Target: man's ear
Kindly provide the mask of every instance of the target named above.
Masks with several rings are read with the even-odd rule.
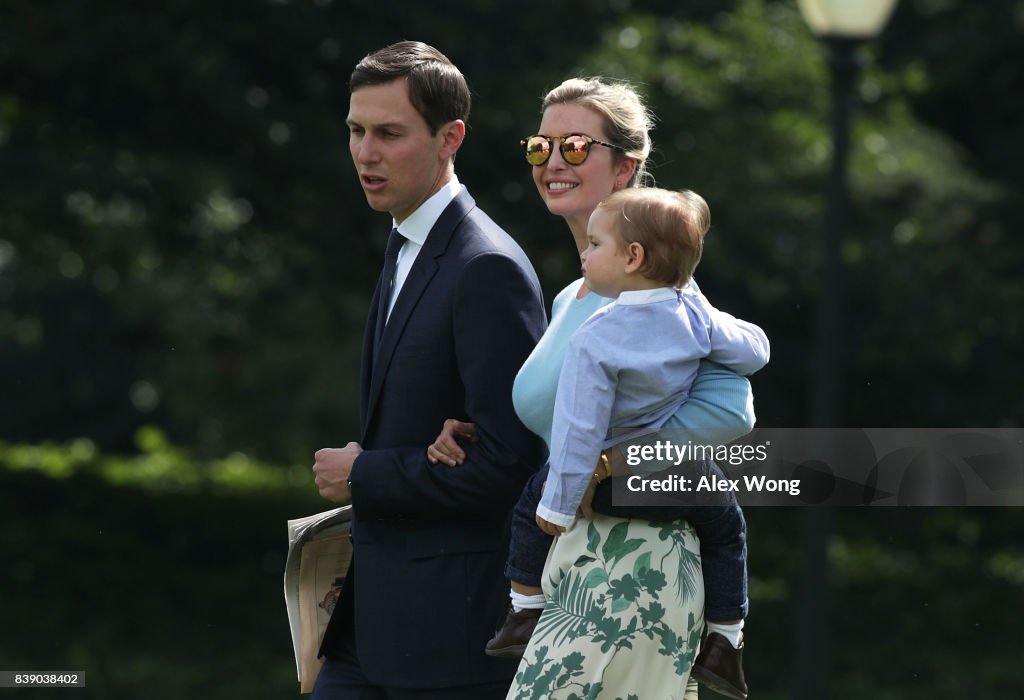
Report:
[[[646,253],[642,245],[637,242],[632,242],[627,245],[625,250],[626,256],[626,263],[625,272],[632,273],[636,272],[643,267],[646,260]]]
[[[454,120],[445,124],[440,128],[440,132],[443,138],[443,142],[440,155],[445,160],[450,160],[455,154],[460,147],[465,137],[466,126],[463,120]]]

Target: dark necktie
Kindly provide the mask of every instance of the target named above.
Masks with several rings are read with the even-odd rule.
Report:
[[[390,233],[385,251],[384,266],[382,271],[376,330],[376,337],[378,341],[382,335],[385,326],[394,284],[397,265],[398,252],[406,238],[395,228]]]

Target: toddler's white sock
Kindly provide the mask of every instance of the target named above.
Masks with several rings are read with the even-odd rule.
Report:
[[[515,612],[519,612],[524,609],[543,609],[545,606],[545,599],[543,594],[529,595],[521,594],[514,591],[510,591],[510,596],[512,607]]]
[[[739,648],[740,642],[742,637],[741,632],[745,622],[741,619],[738,623],[732,624],[726,624],[711,622],[707,622],[707,633],[716,632],[726,638],[734,648]]]

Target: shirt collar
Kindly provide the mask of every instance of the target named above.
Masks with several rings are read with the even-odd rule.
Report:
[[[676,289],[669,287],[663,287],[659,288],[630,291],[625,291],[620,294],[616,301],[617,305],[636,305],[652,303],[670,300],[678,300],[678,293]]]
[[[424,244],[430,231],[444,210],[460,192],[462,187],[456,176],[453,175],[450,181],[422,204],[397,227],[400,233],[407,239],[421,246]]]

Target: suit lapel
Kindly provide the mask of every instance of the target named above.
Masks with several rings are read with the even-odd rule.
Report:
[[[439,260],[446,252],[454,232],[458,225],[476,204],[464,188],[444,210],[431,230],[398,295],[379,343],[374,348],[373,341],[364,339],[364,358],[362,370],[363,404],[366,410],[363,414],[362,438],[364,442],[377,405],[385,377],[397,346],[404,337],[406,327],[413,313],[439,268]],[[369,323],[376,320],[373,306],[367,328],[367,334],[375,327]],[[369,354],[373,359],[370,364],[365,361]],[[367,371],[369,375],[369,382],[367,386]]]
[[[381,282],[379,278],[371,302],[363,337],[360,376],[360,428],[361,436],[360,443],[365,445],[369,416],[369,400],[371,389],[371,378],[375,354],[378,344],[376,334],[376,321],[379,310],[379,296],[381,292]]]

